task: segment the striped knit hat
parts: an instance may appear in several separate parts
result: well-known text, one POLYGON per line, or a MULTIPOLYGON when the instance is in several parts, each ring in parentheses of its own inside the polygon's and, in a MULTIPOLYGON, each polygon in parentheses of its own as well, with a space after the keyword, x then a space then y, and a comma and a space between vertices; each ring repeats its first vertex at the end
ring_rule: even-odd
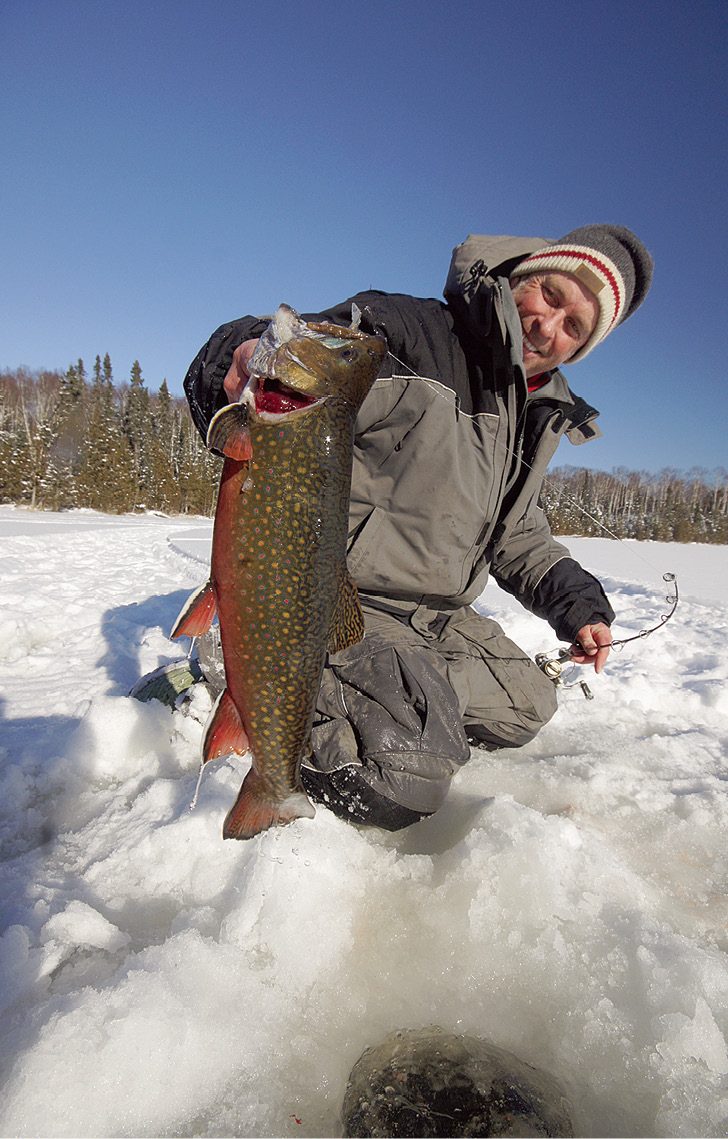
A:
POLYGON ((627 228, 608 225, 592 225, 576 229, 558 241, 535 251, 520 261, 510 276, 518 277, 546 271, 566 272, 576 277, 598 300, 599 312, 595 328, 585 345, 569 359, 569 364, 581 360, 619 324, 628 318, 644 300, 651 284, 653 272, 653 258, 636 236, 627 228))

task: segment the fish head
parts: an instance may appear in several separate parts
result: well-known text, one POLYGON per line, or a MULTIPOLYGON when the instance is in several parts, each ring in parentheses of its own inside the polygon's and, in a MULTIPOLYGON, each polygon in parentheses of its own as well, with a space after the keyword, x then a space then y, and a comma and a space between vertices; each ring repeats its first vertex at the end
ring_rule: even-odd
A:
POLYGON ((381 338, 331 324, 311 324, 307 325, 307 331, 318 335, 295 336, 281 347, 275 361, 275 377, 289 387, 316 400, 320 400, 335 396, 340 397, 356 409, 361 405, 380 369, 386 350, 385 342, 381 338))
POLYGON ((276 342, 269 341, 261 360, 265 368, 254 375, 249 396, 258 419, 275 419, 280 416, 306 412, 332 398, 344 400, 356 413, 376 378, 387 350, 384 338, 328 323, 306 323, 286 306, 281 306, 273 326, 276 342))

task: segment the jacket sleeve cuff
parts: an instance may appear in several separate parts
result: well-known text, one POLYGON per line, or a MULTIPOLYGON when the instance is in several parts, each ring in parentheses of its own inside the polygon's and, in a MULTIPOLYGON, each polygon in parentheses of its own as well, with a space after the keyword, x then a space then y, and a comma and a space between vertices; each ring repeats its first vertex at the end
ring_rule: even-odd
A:
POLYGON ((556 563, 541 579, 534 593, 534 611, 547 620, 561 640, 573 642, 579 630, 585 625, 603 622, 610 626, 616 616, 599 581, 571 558, 565 558, 556 563))

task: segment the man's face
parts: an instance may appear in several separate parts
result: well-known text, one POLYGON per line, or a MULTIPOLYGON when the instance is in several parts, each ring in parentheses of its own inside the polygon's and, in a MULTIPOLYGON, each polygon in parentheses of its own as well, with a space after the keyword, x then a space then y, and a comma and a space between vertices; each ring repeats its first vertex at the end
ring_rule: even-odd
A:
POLYGON ((564 363, 585 344, 596 326, 599 311, 597 299, 575 276, 561 272, 547 272, 515 279, 512 291, 520 317, 523 335, 523 356, 526 376, 530 378, 564 363))

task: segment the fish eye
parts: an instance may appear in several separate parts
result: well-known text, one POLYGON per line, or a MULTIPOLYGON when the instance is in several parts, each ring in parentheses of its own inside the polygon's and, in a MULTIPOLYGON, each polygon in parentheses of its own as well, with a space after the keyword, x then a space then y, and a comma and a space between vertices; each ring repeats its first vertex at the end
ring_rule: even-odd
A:
POLYGON ((341 359, 348 361, 353 360, 357 358, 359 354, 356 348, 348 348, 341 352, 341 359))

